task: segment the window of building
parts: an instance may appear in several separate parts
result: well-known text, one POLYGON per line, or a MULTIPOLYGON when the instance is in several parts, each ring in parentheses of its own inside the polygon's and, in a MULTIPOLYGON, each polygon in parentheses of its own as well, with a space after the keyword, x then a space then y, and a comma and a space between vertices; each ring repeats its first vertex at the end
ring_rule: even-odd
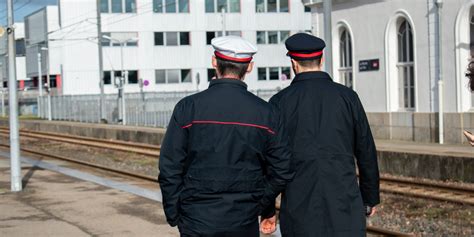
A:
POLYGON ((304 12, 311 12, 311 8, 306 6, 304 8, 304 12))
MULTIPOLYGON (((473 59, 474 57, 474 6, 470 11, 469 21, 470 33, 470 51, 471 59, 473 59)), ((471 107, 473 107, 474 109, 474 93, 472 93, 471 98, 471 107)))
POLYGON ((472 8, 471 11, 469 24, 470 30, 470 52, 471 58, 474 58, 474 8, 472 8))
POLYGON ((153 12, 158 13, 189 13, 189 0, 153 0, 153 12))
POLYGON ((258 68, 258 80, 267 80, 267 68, 258 68))
POLYGON ((135 0, 125 0, 125 12, 128 13, 132 13, 136 12, 136 5, 135 0))
POLYGON ((122 13, 122 0, 111 0, 112 2, 112 13, 122 13))
POLYGON ((289 0, 256 0, 256 13, 273 12, 289 12, 289 0))
POLYGON ((101 45, 105 47, 120 47, 122 42, 126 44, 124 46, 130 47, 134 46, 138 46, 138 33, 136 32, 103 32, 102 35, 101 41, 101 45), (112 39, 108 39, 103 36, 106 36, 112 39))
POLYGON ((351 37, 349 33, 345 28, 341 33, 339 41, 339 54, 340 58, 339 73, 341 80, 342 84, 343 84, 352 89, 353 87, 353 79, 352 50, 352 46, 351 37))
POLYGON ((101 13, 136 13, 136 0, 100 0, 100 9, 101 13))
POLYGON ((21 57, 26 55, 25 46, 25 40, 23 39, 19 39, 15 40, 16 44, 15 43, 16 47, 16 55, 17 57, 21 57))
POLYGON ((257 35, 256 36, 257 40, 257 44, 279 44, 284 43, 287 38, 289 37, 290 33, 290 31, 257 31, 257 35))
POLYGON ((190 33, 188 32, 155 32, 154 35, 154 41, 156 46, 173 46, 190 45, 190 33))
POLYGON ((191 83, 192 81, 192 77, 191 70, 189 69, 158 69, 160 70, 155 70, 155 83, 158 84, 167 84, 186 83, 191 83))
POLYGON ((205 9, 206 13, 220 13, 223 8, 225 12, 236 13, 240 12, 240 0, 205 0, 205 9))
POLYGON ((411 26, 407 20, 403 20, 398 28, 398 61, 397 65, 398 71, 400 90, 400 105, 405 109, 410 109, 410 110, 415 108, 415 87, 414 64, 414 57, 413 38, 413 34, 411 26))
POLYGON ((269 80, 278 80, 280 76, 280 72, 278 71, 281 70, 277 67, 270 67, 269 70, 269 80))
POLYGON ((136 70, 129 70, 128 73, 128 77, 127 84, 138 84, 138 71, 136 70))
POLYGON ((257 79, 260 81, 273 80, 288 80, 290 77, 290 67, 259 67, 257 70, 258 75, 257 79))
POLYGON ((112 83, 111 72, 109 71, 104 71, 103 74, 104 75, 103 80, 105 85, 111 85, 112 83))
POLYGON ((166 42, 165 40, 166 45, 171 46, 177 46, 178 44, 178 32, 165 32, 165 36, 166 42))
MULTIPOLYGON (((223 35, 222 31, 212 31, 210 32, 206 32, 206 41, 207 45, 210 45, 213 38, 222 36, 223 35)), ((231 35, 237 36, 241 36, 241 31, 226 31, 226 36, 231 35)))
MULTIPOLYGON (((119 83, 119 79, 122 77, 122 71, 118 70, 116 71, 104 71, 104 76, 103 81, 104 79, 104 85, 109 85, 119 83)), ((138 84, 138 71, 136 70, 127 70, 126 72, 127 74, 128 79, 126 82, 126 84, 138 84)), ((123 75, 125 77, 126 75, 123 75)))
POLYGON ((207 77, 208 81, 210 81, 217 76, 216 73, 215 69, 213 68, 211 69, 207 69, 207 77))
POLYGON ((109 11, 109 0, 100 0, 100 9, 101 13, 108 13, 109 11))

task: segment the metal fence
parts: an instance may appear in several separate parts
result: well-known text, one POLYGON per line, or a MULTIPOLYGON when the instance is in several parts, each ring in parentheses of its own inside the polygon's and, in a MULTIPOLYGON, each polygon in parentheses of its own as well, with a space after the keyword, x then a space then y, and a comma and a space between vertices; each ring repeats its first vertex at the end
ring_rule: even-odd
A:
MULTIPOLYGON (((174 106, 183 98, 197 92, 195 91, 187 91, 183 92, 157 92, 135 93, 125 94, 126 125, 160 127, 166 127, 171 117, 174 106)), ((51 96, 51 114, 52 120, 98 123, 102 122, 100 116, 100 95, 65 95, 61 96, 51 96)), ((122 124, 121 115, 122 106, 117 94, 107 94, 105 98, 104 106, 106 123, 114 124, 122 124)), ((44 96, 38 99, 38 117, 48 119, 48 97, 44 96)), ((251 92, 267 101, 279 90, 257 90, 251 92)))

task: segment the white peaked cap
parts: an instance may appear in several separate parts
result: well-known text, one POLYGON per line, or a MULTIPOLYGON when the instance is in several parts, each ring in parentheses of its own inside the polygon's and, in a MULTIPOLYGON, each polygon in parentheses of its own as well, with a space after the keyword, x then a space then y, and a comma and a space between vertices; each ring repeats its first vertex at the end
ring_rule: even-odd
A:
POLYGON ((224 37, 219 37, 212 39, 211 44, 215 51, 215 56, 220 59, 236 62, 247 63, 251 61, 254 54, 257 53, 257 47, 248 41, 240 37, 236 36, 222 36, 224 37))

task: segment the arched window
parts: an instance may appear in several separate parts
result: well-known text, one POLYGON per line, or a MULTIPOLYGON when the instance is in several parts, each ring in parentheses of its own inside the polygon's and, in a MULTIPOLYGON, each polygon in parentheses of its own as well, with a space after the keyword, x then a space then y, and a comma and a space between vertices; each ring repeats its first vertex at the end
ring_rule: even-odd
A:
POLYGON ((397 64, 399 80, 400 96, 399 95, 400 102, 399 104, 402 109, 406 109, 411 110, 415 109, 415 84, 414 61, 413 34, 411 26, 407 20, 402 20, 398 27, 398 60, 397 64))
POLYGON ((470 11, 469 21, 470 33, 470 53, 471 59, 474 58, 474 7, 472 7, 470 11))
POLYGON ((352 46, 351 37, 349 33, 345 28, 341 33, 339 43, 339 53, 340 59, 339 70, 340 80, 343 84, 352 89, 353 87, 353 76, 352 53, 352 46))
MULTIPOLYGON (((471 7, 469 17, 470 36, 470 57, 472 61, 474 58, 474 7, 471 7)), ((471 109, 474 108, 474 92, 471 96, 471 109)))

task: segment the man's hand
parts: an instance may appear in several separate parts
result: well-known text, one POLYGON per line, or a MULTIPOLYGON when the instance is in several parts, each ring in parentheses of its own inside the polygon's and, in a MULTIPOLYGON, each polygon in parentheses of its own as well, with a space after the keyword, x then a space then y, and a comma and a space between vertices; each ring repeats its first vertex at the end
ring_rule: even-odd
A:
POLYGON ((474 146, 474 135, 471 133, 467 131, 464 131, 464 135, 465 135, 469 143, 473 146, 474 146))
POLYGON ((371 216, 375 215, 376 211, 376 207, 366 207, 367 210, 366 215, 368 217, 373 217, 371 216))
POLYGON ((266 219, 262 219, 260 225, 260 231, 264 234, 271 234, 276 231, 276 215, 275 215, 271 217, 266 219))

